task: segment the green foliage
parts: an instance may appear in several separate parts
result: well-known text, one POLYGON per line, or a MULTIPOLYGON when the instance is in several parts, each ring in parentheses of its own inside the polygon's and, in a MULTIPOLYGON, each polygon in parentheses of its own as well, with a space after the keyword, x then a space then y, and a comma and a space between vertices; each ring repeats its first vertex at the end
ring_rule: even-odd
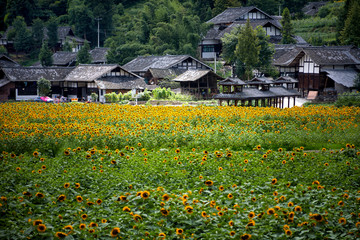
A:
POLYGON ((285 8, 282 14, 281 24, 282 26, 282 43, 285 44, 291 44, 297 42, 293 39, 292 34, 293 36, 293 26, 292 26, 290 13, 288 8, 285 8))
POLYGON ((251 27, 249 19, 248 19, 245 26, 241 30, 238 36, 238 42, 236 46, 235 52, 235 56, 238 61, 236 67, 238 72, 243 73, 239 77, 243 79, 247 79, 247 80, 251 79, 253 75, 253 71, 259 62, 259 55, 261 47, 259 44, 259 39, 256 35, 256 31, 251 27))
POLYGON ((335 103, 335 106, 340 107, 347 106, 351 106, 360 107, 360 93, 358 92, 346 92, 340 95, 339 95, 335 103))
POLYGON ((51 66, 53 63, 52 55, 53 55, 51 50, 49 49, 47 41, 44 41, 40 50, 39 57, 38 57, 40 61, 42 66, 51 66))
POLYGON ((44 37, 44 24, 42 20, 38 18, 34 20, 32 26, 32 32, 33 44, 34 48, 41 48, 44 37))
POLYGON ((98 94, 94 92, 92 92, 91 95, 91 100, 92 102, 96 102, 98 99, 98 94))
POLYGON ((8 53, 7 49, 2 45, 0 47, 0 54, 7 55, 8 53))
POLYGON ((66 41, 62 47, 62 51, 72 52, 72 48, 70 43, 68 42, 70 41, 66 41))
POLYGON ((145 91, 138 94, 138 96, 137 96, 139 101, 146 101, 150 100, 151 97, 150 92, 148 89, 145 89, 145 91))
POLYGON ((213 12, 213 16, 215 16, 221 13, 225 10, 230 7, 240 7, 241 5, 241 3, 237 0, 215 0, 214 5, 214 7, 212 11, 213 12))
POLYGON ((77 58, 77 64, 90 64, 91 62, 91 56, 89 52, 90 51, 90 47, 88 42, 86 40, 83 47, 78 51, 77 58))
POLYGON ((358 74, 356 78, 354 80, 354 88, 358 91, 360 91, 360 74, 358 74))
POLYGON ((68 11, 69 19, 69 23, 75 27, 75 34, 86 39, 87 39, 87 37, 88 33, 92 32, 92 29, 95 29, 94 20, 94 18, 93 14, 90 9, 86 6, 85 1, 81 0, 71 0, 69 6, 68 11))
POLYGON ((55 49, 55 48, 58 44, 58 26, 57 19, 54 17, 52 17, 47 23, 47 27, 48 43, 50 48, 55 49))
POLYGON ((37 86, 38 92, 40 96, 47 96, 51 90, 51 82, 48 80, 44 78, 40 78, 37 82, 37 86))
POLYGON ((347 19, 346 19, 344 28, 342 32, 341 31, 341 36, 340 41, 341 39, 342 44, 349 45, 354 45, 360 47, 360 23, 359 25, 360 19, 360 5, 357 1, 353 1, 355 2, 351 5, 347 19))
POLYGON ((249 0, 247 5, 250 6, 255 6, 257 7, 268 14, 273 15, 277 15, 279 11, 279 6, 281 6, 283 2, 283 0, 265 0, 267 1, 261 0, 249 0))
POLYGON ((167 88, 173 89, 180 88, 180 83, 178 82, 173 81, 165 79, 163 80, 158 84, 160 86, 158 87, 169 89, 167 88))
POLYGON ((165 87, 161 88, 157 88, 152 91, 153 98, 157 100, 164 99, 169 99, 176 94, 173 93, 175 92, 172 92, 170 88, 166 89, 165 87))
POLYGON ((14 47, 17 52, 23 52, 28 53, 31 49, 32 42, 32 38, 31 33, 27 28, 24 18, 20 16, 18 16, 14 21, 13 26, 13 30, 11 34, 9 35, 13 34, 14 47))

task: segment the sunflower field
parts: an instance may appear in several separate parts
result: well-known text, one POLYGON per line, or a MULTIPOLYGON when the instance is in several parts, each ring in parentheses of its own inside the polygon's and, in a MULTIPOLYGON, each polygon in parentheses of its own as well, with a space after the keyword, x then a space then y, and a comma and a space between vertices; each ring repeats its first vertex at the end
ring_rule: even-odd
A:
POLYGON ((27 103, 0 103, 0 239, 356 239, 360 237, 360 108, 312 106, 283 109, 243 107, 212 107, 128 106, 113 104, 95 104, 69 103, 61 104, 27 103))

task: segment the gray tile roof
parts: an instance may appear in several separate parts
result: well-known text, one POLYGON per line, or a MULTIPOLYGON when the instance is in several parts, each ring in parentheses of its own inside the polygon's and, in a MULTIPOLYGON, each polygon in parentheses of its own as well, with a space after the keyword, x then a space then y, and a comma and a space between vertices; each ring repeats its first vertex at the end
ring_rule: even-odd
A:
POLYGON ((303 52, 309 56, 313 61, 319 65, 349 65, 360 64, 360 60, 353 56, 350 51, 351 47, 349 46, 335 46, 333 47, 324 46, 320 47, 305 47, 303 48, 303 52))
POLYGON ((120 67, 116 64, 107 65, 91 64, 83 64, 79 65, 65 77, 64 81, 80 81, 91 82, 99 78, 103 75, 109 72, 118 67, 120 67))
POLYGON ((263 91, 259 90, 256 88, 243 88, 243 91, 241 92, 225 94, 223 93, 218 94, 213 97, 214 99, 227 100, 245 100, 266 98, 283 97, 293 97, 300 96, 300 93, 295 90, 290 90, 283 87, 272 87, 267 91, 263 91))
POLYGON ((248 6, 250 7, 242 7, 228 8, 224 11, 213 18, 207 21, 207 23, 220 24, 226 24, 234 22, 247 13, 255 9, 266 15, 270 20, 272 17, 259 9, 253 6, 248 6))
POLYGON ((0 88, 6 85, 11 82, 12 81, 10 81, 6 79, 0 79, 0 88))
POLYGON ((281 83, 297 83, 299 82, 295 79, 289 76, 282 76, 280 77, 275 80, 274 79, 274 83, 280 84, 281 83))
POLYGON ((245 82, 248 84, 254 85, 254 84, 258 85, 265 84, 273 84, 274 82, 272 78, 262 77, 255 77, 249 81, 245 82))
POLYGON ((55 53, 54 53, 52 57, 53 59, 53 65, 58 66, 69 66, 75 62, 76 62, 77 54, 77 52, 69 52, 63 51, 59 51, 55 53))
POLYGON ((167 79, 172 79, 181 74, 185 72, 187 70, 183 69, 175 69, 173 68, 165 69, 149 68, 145 76, 149 73, 151 74, 153 78, 162 79, 169 78, 167 79))
POLYGON ((304 6, 302 10, 304 13, 304 14, 313 16, 316 15, 320 8, 326 4, 327 3, 329 3, 326 1, 322 1, 318 2, 310 2, 305 6, 304 6))
POLYGON ((10 58, 5 55, 1 54, 0 55, 0 67, 16 67, 21 65, 19 64, 10 58))
POLYGON ((169 68, 189 58, 193 59, 194 60, 211 69, 210 67, 189 55, 166 55, 162 56, 141 56, 136 58, 124 65, 123 64, 123 68, 127 69, 128 71, 135 72, 146 72, 149 68, 153 68, 164 69, 169 68))
POLYGON ((208 74, 211 74, 215 76, 217 80, 218 79, 224 79, 218 75, 210 70, 187 70, 187 71, 173 79, 173 81, 181 82, 185 82, 196 81, 205 76, 208 74))
POLYGON ((91 50, 90 53, 92 61, 92 63, 107 63, 106 56, 109 50, 109 48, 95 48, 91 50))
POLYGON ((141 88, 145 89, 147 86, 143 78, 133 77, 124 77, 118 76, 120 77, 111 77, 101 78, 97 80, 95 80, 95 82, 100 89, 118 90, 121 89, 130 90, 136 88, 141 88))
POLYGON ((51 81, 62 81, 65 77, 65 76, 71 72, 74 68, 54 67, 45 67, 47 68, 41 67, 15 67, 11 68, 2 68, 8 80, 13 81, 36 81, 40 79, 40 78, 44 78, 51 81))
POLYGON ((229 78, 231 77, 227 78, 224 80, 218 82, 218 85, 238 85, 236 86, 241 85, 248 85, 245 82, 238 78, 229 78))
POLYGON ((354 81, 358 74, 358 73, 356 70, 352 69, 348 69, 344 70, 324 70, 324 72, 326 72, 328 77, 335 81, 337 83, 349 88, 354 87, 354 81))

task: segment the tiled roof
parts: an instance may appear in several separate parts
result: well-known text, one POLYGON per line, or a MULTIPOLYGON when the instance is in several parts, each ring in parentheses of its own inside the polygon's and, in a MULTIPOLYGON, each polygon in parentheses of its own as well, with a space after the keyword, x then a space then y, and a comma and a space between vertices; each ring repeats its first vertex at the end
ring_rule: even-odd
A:
POLYGON ((196 61, 209 68, 210 69, 207 65, 194 58, 189 55, 166 55, 162 56, 144 56, 138 57, 124 65, 123 64, 123 68, 127 69, 128 71, 135 72, 146 72, 149 68, 153 68, 164 69, 169 68, 189 58, 190 58, 196 61))
POLYGON ((109 50, 109 48, 95 48, 91 50, 90 53, 92 61, 92 63, 106 63, 106 56, 109 50))
POLYGON ((70 73, 74 68, 54 67, 13 67, 11 68, 2 68, 8 80, 13 81, 36 81, 40 79, 40 78, 44 78, 51 81, 60 81, 64 79, 66 75, 70 73))
POLYGON ((5 55, 1 54, 0 55, 0 67, 16 67, 21 65, 19 64, 10 58, 5 55))
POLYGON ((77 56, 77 52, 69 52, 63 51, 59 51, 55 53, 54 53, 52 57, 53 59, 53 65, 60 66, 69 66, 74 62, 76 61, 77 56))
POLYGON ((250 7, 242 7, 228 8, 224 11, 213 18, 207 21, 208 23, 219 24, 226 24, 234 22, 238 19, 240 18, 247 13, 255 9, 267 16, 270 20, 272 17, 259 9, 253 6, 248 6, 250 7))
POLYGON ((283 97, 293 97, 300 96, 300 93, 295 90, 285 89, 287 88, 281 87, 271 87, 269 90, 265 91, 258 90, 257 88, 243 88, 242 92, 232 93, 226 94, 222 93, 218 94, 213 97, 214 99, 227 100, 229 99, 234 100, 245 100, 266 98, 283 97))
POLYGON ((109 89, 113 90, 122 89, 130 90, 136 88, 141 88, 145 89, 147 86, 143 78, 133 77, 125 77, 118 76, 114 77, 110 77, 102 78, 98 80, 95 80, 95 82, 100 89, 109 89))
POLYGON ((187 70, 187 71, 173 79, 173 81, 182 82, 196 81, 202 77, 208 75, 206 74, 210 74, 214 75, 217 79, 224 79, 218 75, 210 70, 187 70))
POLYGON ((348 69, 344 70, 324 70, 324 72, 326 72, 328 77, 335 81, 337 83, 349 88, 354 87, 354 79, 357 77, 358 73, 356 70, 352 69, 348 69))
POLYGON ((338 46, 332 47, 325 46, 321 47, 304 47, 303 50, 305 54, 309 55, 312 60, 319 65, 347 65, 360 64, 360 60, 353 56, 350 51, 351 47, 349 46, 338 46))
POLYGON ((174 68, 164 69, 150 68, 147 73, 149 73, 151 74, 153 78, 162 79, 166 78, 171 79, 172 79, 181 74, 185 72, 187 70, 183 69, 172 69, 174 68))
POLYGON ((218 85, 248 85, 245 82, 238 78, 229 78, 231 77, 227 78, 224 80, 218 82, 218 85))

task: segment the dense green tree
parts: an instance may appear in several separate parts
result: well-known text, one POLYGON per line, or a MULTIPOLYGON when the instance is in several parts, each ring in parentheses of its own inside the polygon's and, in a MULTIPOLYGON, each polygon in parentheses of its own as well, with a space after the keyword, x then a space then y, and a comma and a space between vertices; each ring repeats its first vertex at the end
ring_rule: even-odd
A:
POLYGON ((37 86, 38 92, 40 96, 46 96, 50 93, 51 89, 51 82, 48 80, 44 78, 40 78, 37 82, 37 86))
POLYGON ((292 14, 302 15, 302 8, 309 2, 313 0, 284 0, 282 6, 282 8, 288 8, 289 10, 292 14))
POLYGON ((42 20, 38 18, 34 20, 32 26, 32 31, 33 45, 35 49, 37 49, 41 48, 44 37, 44 24, 42 20))
POLYGON ((357 74, 356 78, 354 80, 354 88, 358 91, 360 91, 360 73, 358 74, 357 74))
POLYGON ((78 51, 77 58, 77 64, 90 64, 91 62, 91 56, 89 52, 90 51, 90 47, 88 41, 85 41, 84 46, 78 51))
POLYGON ((269 42, 270 38, 270 36, 266 35, 266 31, 260 26, 259 25, 256 29, 256 35, 259 40, 260 51, 259 54, 259 61, 256 67, 259 71, 265 74, 265 75, 275 77, 273 76, 277 75, 277 71, 274 66, 273 68, 272 62, 275 51, 274 45, 269 42))
POLYGON ((48 45, 48 42, 46 41, 44 41, 40 50, 39 57, 40 62, 42 66, 50 66, 54 63, 53 62, 52 56, 53 54, 48 45))
POLYGON ((7 0, 0 0, 0 20, 1 18, 0 25, 0 31, 5 31, 6 29, 6 25, 4 19, 7 12, 6 13, 7 0))
POLYGON ((336 38, 339 43, 341 42, 340 37, 341 39, 341 33, 344 29, 346 20, 350 11, 351 7, 352 4, 354 0, 345 0, 345 3, 343 7, 339 9, 339 15, 336 28, 337 31, 336 38))
POLYGON ((345 22, 344 30, 341 33, 341 43, 349 45, 350 44, 360 47, 360 6, 358 2, 354 1, 352 5, 347 18, 345 22))
POLYGON ((293 36, 293 26, 292 26, 290 13, 287 7, 283 10, 281 22, 282 28, 282 43, 285 44, 289 44, 297 42, 293 39, 292 34, 293 36))
POLYGON ((238 43, 235 50, 235 56, 238 61, 242 64, 236 66, 238 72, 242 73, 242 78, 249 80, 253 75, 253 70, 258 66, 260 49, 259 40, 256 35, 256 31, 251 27, 249 19, 248 19, 245 26, 241 30, 238 39, 238 43))
POLYGON ((32 22, 34 14, 36 7, 35 0, 7 0, 6 10, 6 14, 4 18, 4 21, 8 26, 13 25, 13 22, 17 16, 22 16, 24 19, 27 25, 30 25, 32 22))
POLYGON ((51 17, 47 23, 47 29, 48 43, 49 47, 55 50, 56 46, 58 46, 58 40, 59 42, 58 35, 58 23, 56 18, 54 17, 51 17))
POLYGON ((17 53, 19 52, 23 52, 28 53, 31 49, 32 42, 32 38, 31 31, 27 29, 27 27, 24 18, 21 16, 19 16, 14 20, 13 25, 12 33, 9 35, 13 35, 14 47, 17 53))
POLYGON ((64 45, 62 47, 62 51, 71 52, 72 52, 72 47, 68 40, 66 41, 65 41, 64 45))
POLYGON ((227 63, 234 64, 236 60, 235 52, 236 46, 238 42, 238 37, 241 31, 241 26, 240 26, 233 29, 230 34, 225 34, 223 38, 222 39, 221 38, 223 47, 222 48, 222 57, 227 63))
POLYGON ((86 39, 88 39, 88 35, 92 33, 95 34, 97 33, 94 31, 96 28, 94 24, 94 17, 92 11, 85 5, 85 1, 83 0, 71 0, 69 6, 68 10, 69 18, 69 23, 75 27, 75 34, 86 39))
POLYGON ((240 7, 241 5, 241 3, 237 0, 215 0, 214 5, 213 11, 212 9, 213 16, 215 16, 221 13, 225 10, 230 7, 240 7))

